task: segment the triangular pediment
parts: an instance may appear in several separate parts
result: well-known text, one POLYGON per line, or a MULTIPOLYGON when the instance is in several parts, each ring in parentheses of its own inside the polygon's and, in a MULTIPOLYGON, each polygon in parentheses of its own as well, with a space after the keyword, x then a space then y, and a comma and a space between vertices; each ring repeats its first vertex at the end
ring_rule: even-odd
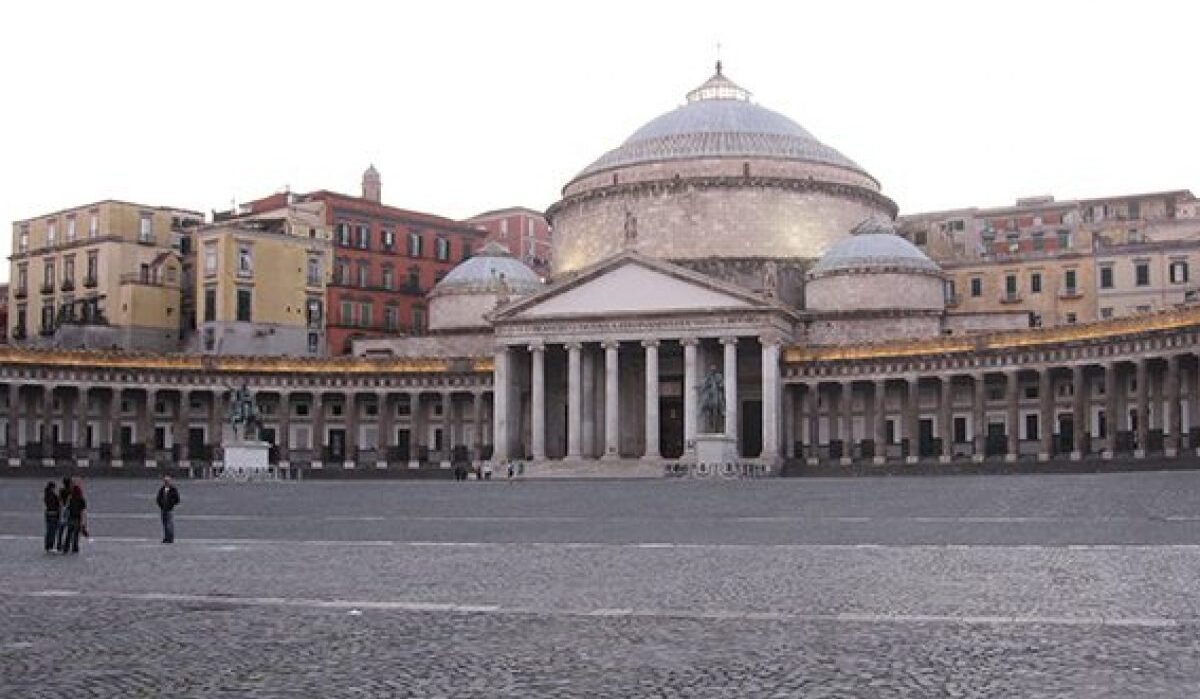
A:
POLYGON ((498 313, 496 318, 523 319, 551 317, 609 316, 623 314, 658 314, 662 313, 762 309, 771 305, 749 292, 676 265, 627 253, 616 257, 545 291, 516 303, 498 313))

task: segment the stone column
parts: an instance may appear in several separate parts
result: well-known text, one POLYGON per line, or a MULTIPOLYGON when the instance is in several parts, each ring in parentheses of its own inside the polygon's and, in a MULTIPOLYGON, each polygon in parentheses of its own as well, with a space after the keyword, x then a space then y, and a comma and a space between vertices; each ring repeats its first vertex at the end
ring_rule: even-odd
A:
POLYGON ((780 342, 779 338, 767 336, 761 339, 762 404, 763 408, 762 423, 763 434, 761 459, 771 468, 777 463, 779 452, 779 416, 779 360, 780 342))
POLYGON ((973 409, 972 420, 973 462, 978 463, 983 462, 986 456, 987 443, 986 392, 986 375, 982 373, 972 375, 973 383, 973 409))
POLYGON ((723 369, 725 410, 724 425, 724 432, 725 436, 733 439, 736 452, 740 457, 741 451, 739 443, 739 404, 737 378, 737 337, 723 337, 719 341, 723 348, 723 369))
POLYGON ((1073 449, 1070 456, 1071 460, 1078 461, 1088 452, 1087 437, 1090 433, 1089 417, 1090 387, 1086 379, 1086 367, 1080 364, 1072 367, 1072 383, 1074 387, 1073 414, 1073 449))
POLYGON ((792 384, 784 384, 782 388, 783 392, 782 400, 783 412, 783 430, 784 452, 785 457, 793 460, 796 456, 795 452, 797 412, 796 399, 796 386, 792 384))
MULTIPOLYGON (((500 462, 508 460, 511 456, 510 450, 511 446, 509 417, 510 397, 510 375, 509 353, 507 346, 499 346, 495 350, 493 388, 493 460, 500 462)), ((415 461, 416 449, 416 420, 418 405, 417 400, 412 400, 410 414, 410 445, 411 459, 415 461)))
POLYGON ((1106 459, 1113 459, 1117 446, 1117 437, 1120 425, 1118 394, 1120 385, 1118 381, 1118 363, 1109 361, 1104 367, 1105 393, 1105 425, 1106 429, 1105 446, 1102 456, 1106 459))
POLYGON ((378 417, 377 438, 377 467, 387 468, 390 464, 389 452, 393 445, 394 437, 394 419, 395 411, 390 399, 392 395, 388 390, 377 392, 377 413, 378 417))
POLYGON ((655 461, 661 458, 659 439, 660 433, 659 396, 659 381, 658 340, 646 340, 641 343, 645 349, 645 451, 643 458, 647 460, 655 461))
POLYGON ((1007 381, 1006 386, 1007 417, 1006 421, 1007 443, 1007 452, 1004 460, 1010 462, 1016 462, 1019 456, 1020 435, 1019 414, 1019 371, 1012 369, 1005 372, 1007 381))
POLYGON ((684 359, 683 402, 685 454, 695 454, 695 449, 697 410, 697 400, 696 389, 697 369, 696 365, 698 340, 694 338, 684 338, 679 341, 683 347, 684 359))
POLYGON ((1056 402, 1053 390, 1052 367, 1044 367, 1039 372, 1039 397, 1040 405, 1039 426, 1041 430, 1040 434, 1038 460, 1043 462, 1048 461, 1054 452, 1054 446, 1055 408, 1056 402))
POLYGON ((278 468, 286 469, 290 467, 290 449, 291 445, 290 434, 291 411, 290 406, 290 391, 280 389, 277 408, 279 412, 277 423, 276 444, 278 452, 278 468))
POLYGON ((571 342, 566 345, 568 356, 567 378, 568 390, 568 409, 567 460, 580 460, 582 453, 582 402, 581 379, 581 344, 577 342, 571 342))
POLYGON ((1164 455, 1168 458, 1173 458, 1177 456, 1182 445, 1180 434, 1182 427, 1180 412, 1180 357, 1177 353, 1167 356, 1164 392, 1166 394, 1164 418, 1164 455))
POLYGON ((1148 359, 1142 358, 1137 361, 1136 368, 1137 394, 1137 428, 1136 432, 1137 442, 1133 458, 1145 458, 1148 449, 1149 435, 1149 382, 1148 359))
POLYGON ((886 390, 886 381, 876 379, 873 385, 873 395, 874 407, 872 412, 873 436, 875 452, 873 459, 874 464, 881 465, 885 463, 887 458, 887 449, 886 390))
POLYGON ((918 463, 920 456, 919 411, 919 377, 907 377, 906 382, 906 400, 904 408, 904 432, 909 444, 909 452, 905 462, 911 464, 918 463))
POLYGON ((946 463, 951 461, 953 457, 954 438, 952 402, 953 398, 953 383, 952 376, 946 375, 940 379, 940 389, 938 424, 938 431, 941 442, 941 453, 939 457, 939 462, 946 463))
POLYGON ((605 351, 605 449, 603 458, 607 460, 614 460, 619 458, 619 415, 620 411, 619 398, 619 342, 610 340, 603 343, 605 351))
MULTIPOLYGON (((453 443, 453 427, 452 422, 453 404, 452 391, 444 390, 439 394, 442 407, 442 430, 443 440, 440 467, 446 469, 451 467, 453 443)), ((543 435, 542 459, 545 460, 544 441, 544 409, 542 414, 543 422, 543 435)))
POLYGON ((86 386, 80 386, 77 390, 74 417, 76 422, 73 442, 75 450, 74 456, 77 461, 84 458, 84 452, 89 446, 86 439, 88 419, 88 403, 90 388, 86 386))
MULTIPOLYGON (((531 343, 528 349, 531 355, 531 434, 532 442, 531 451, 533 460, 537 462, 546 461, 546 414, 545 391, 545 346, 541 343, 531 343)), ((446 406, 443 411, 445 415, 449 406, 446 406)))
POLYGON ((852 463, 854 438, 853 431, 853 381, 841 381, 840 387, 841 428, 840 437, 842 443, 842 453, 840 464, 846 467, 852 463))
POLYGON ((808 424, 808 435, 806 460, 809 465, 816 465, 819 461, 820 431, 819 412, 819 381, 805 382, 805 411, 808 424))

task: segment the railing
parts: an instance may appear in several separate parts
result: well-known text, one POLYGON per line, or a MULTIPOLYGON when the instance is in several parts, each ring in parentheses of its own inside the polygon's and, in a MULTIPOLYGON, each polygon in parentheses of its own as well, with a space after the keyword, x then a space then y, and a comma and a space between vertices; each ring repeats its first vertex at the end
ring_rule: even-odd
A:
POLYGON ((95 288, 98 284, 98 279, 94 276, 86 276, 83 281, 83 286, 87 288, 95 288))
POLYGON ((42 294, 53 294, 55 290, 53 282, 43 283, 40 290, 42 294))
POLYGON ((1000 303, 1005 304, 1013 304, 1018 303, 1022 300, 1020 295, 1017 293, 1006 293, 1000 297, 1000 303))
POLYGON ((1072 299, 1081 298, 1083 295, 1081 290, 1077 287, 1066 287, 1059 291, 1059 298, 1064 299, 1072 299))
POLYGON ((946 295, 945 303, 947 307, 956 307, 960 305, 962 301, 962 297, 956 294, 946 295))
POLYGON ((128 273, 120 275, 119 280, 122 285, 127 284, 136 284, 150 286, 162 286, 162 282, 151 276, 147 277, 139 273, 128 273))
POLYGON ((17 287, 13 289, 13 297, 17 299, 23 299, 27 297, 28 291, 26 287, 17 287))
POLYGON ((69 278, 64 278, 61 284, 61 290, 65 292, 74 290, 75 286, 73 279, 69 278))

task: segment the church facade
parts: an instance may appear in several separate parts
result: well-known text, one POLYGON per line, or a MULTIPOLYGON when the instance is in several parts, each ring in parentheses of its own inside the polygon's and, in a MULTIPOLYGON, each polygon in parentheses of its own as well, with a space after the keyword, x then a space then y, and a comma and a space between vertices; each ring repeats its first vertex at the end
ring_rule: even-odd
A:
POLYGON ((0 373, 4 447, 10 473, 49 467, 132 469, 205 468, 220 461, 225 390, 245 384, 258 398, 275 464, 292 474, 439 475, 456 462, 523 460, 531 475, 657 476, 680 465, 705 472, 750 465, 758 474, 811 465, 871 466, 920 462, 1045 461, 1147 457, 1194 458, 1200 448, 1200 308, 1182 307, 1139 317, 1046 330, 1028 330, 1025 314, 948 308, 945 272, 893 229, 897 208, 870 173, 786 117, 756 104, 720 68, 676 109, 656 118, 572 178, 547 214, 554 229, 553 268, 547 281, 497 243, 488 245, 450 271, 428 295, 428 335, 356 341, 353 357, 330 359, 254 358, 1 350, 0 373))

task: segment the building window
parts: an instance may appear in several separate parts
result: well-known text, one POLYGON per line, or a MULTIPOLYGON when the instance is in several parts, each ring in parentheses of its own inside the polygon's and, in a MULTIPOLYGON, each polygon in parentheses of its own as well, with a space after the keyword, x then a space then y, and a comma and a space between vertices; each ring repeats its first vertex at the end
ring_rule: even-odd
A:
POLYGON ((407 289, 411 292, 419 292, 420 288, 420 268, 413 266, 408 269, 406 285, 407 289))
POLYGON ((1150 284, 1150 266, 1148 261, 1140 261, 1135 263, 1135 285, 1140 287, 1149 286, 1150 284))
POLYGON ((392 290, 394 285, 394 274, 393 270, 389 265, 382 268, 381 280, 383 288, 387 290, 392 290))
POLYGON ((1077 293, 1077 271, 1073 269, 1067 269, 1064 273, 1064 280, 1065 292, 1069 295, 1073 295, 1077 293))
POLYGON ((89 219, 88 238, 93 238, 97 237, 99 232, 98 230, 99 226, 98 214, 92 211, 89 215, 89 219))
POLYGON ((1031 312, 1029 315, 1029 326, 1032 328, 1042 328, 1042 316, 1038 313, 1031 312))
POLYGON ((240 243, 238 247, 238 263, 237 272, 239 277, 250 277, 253 273, 251 246, 246 243, 240 243))
POLYGON ((205 351, 211 351, 215 349, 215 332, 213 328, 204 328, 203 339, 205 351))
POLYGON ((350 226, 346 223, 338 223, 335 225, 336 241, 339 246, 345 247, 350 245, 350 226))
POLYGON ((425 308, 418 306, 414 306, 412 309, 412 334, 417 335, 422 334, 425 327, 425 308))
POLYGON ((390 229, 383 229, 381 232, 381 245, 382 249, 389 252, 393 251, 395 243, 395 233, 390 229))
POLYGON ((435 244, 435 249, 436 259, 443 261, 449 260, 450 254, 450 243, 448 239, 440 237, 437 237, 435 244))
POLYGON ((237 316, 236 320, 240 322, 250 322, 252 318, 252 290, 248 288, 237 288, 237 316))
POLYGON ((1137 313, 1142 314, 1149 313, 1153 310, 1151 305, 1140 305, 1135 308, 1137 313))
POLYGON ((52 291, 55 278, 55 265, 52 260, 44 261, 44 270, 42 286, 43 291, 52 291))
POLYGON ((76 226, 76 217, 73 215, 69 215, 66 220, 67 227, 66 228, 66 242, 72 242, 76 240, 76 235, 77 231, 76 226))
POLYGON ((1039 272, 1032 272, 1030 278, 1030 294, 1039 294, 1042 290, 1042 274, 1039 272))
POLYGON ((369 327, 372 325, 373 307, 371 302, 360 302, 360 317, 359 321, 361 326, 365 327, 369 327))
POLYGON ((63 260, 63 270, 62 279, 65 291, 68 287, 68 286, 73 287, 74 283, 74 266, 75 259, 74 255, 66 255, 63 260))
POLYGON ((913 244, 918 246, 922 246, 927 245, 927 232, 923 230, 913 231, 913 244))
POLYGON ((393 305, 384 306, 384 329, 390 331, 394 331, 397 329, 398 315, 398 308, 393 305))
POLYGON ((95 286, 98 281, 98 251, 93 250, 87 252, 87 264, 85 281, 85 285, 90 286, 95 286))
POLYGON ((203 312, 203 317, 205 322, 212 322, 216 320, 216 316, 217 296, 216 287, 209 285, 204 288, 204 294, 203 301, 204 305, 203 312))
POLYGON ((1017 295, 1017 276, 1014 274, 1007 274, 1005 277, 1005 296, 1009 299, 1014 299, 1017 295))
POLYGON ((1071 324, 1076 324, 1077 320, 1077 314, 1073 312, 1067 312, 1066 315, 1066 324, 1073 325, 1071 324))
POLYGON ((319 353, 319 333, 308 333, 308 337, 307 341, 308 351, 311 354, 315 354, 319 353))
POLYGON ((53 220, 47 221, 47 245, 51 247, 55 246, 57 241, 57 223, 53 220))
POLYGON ((306 316, 308 327, 320 327, 322 320, 322 301, 317 298, 308 298, 306 308, 306 316))
POLYGON ((344 259, 339 259, 335 261, 335 284, 342 285, 349 285, 349 278, 350 274, 349 269, 349 262, 344 259))
POLYGON ((28 268, 26 263, 22 263, 17 266, 16 286, 15 291, 22 293, 27 293, 28 287, 28 268))
POLYGON ((153 242, 152 214, 148 213, 141 213, 139 219, 139 242, 148 243, 153 242))
POLYGON ((970 281, 970 292, 972 297, 982 297, 982 277, 972 277, 970 281))
POLYGON ((348 301, 342 301, 340 308, 340 324, 344 326, 349 326, 353 325, 353 304, 348 301))
POLYGON ((1070 249, 1072 241, 1071 231, 1064 229, 1059 229, 1057 232, 1057 247, 1060 249, 1070 249))
POLYGON ((359 225, 357 228, 357 241, 359 249, 369 249, 370 245, 370 233, 369 226, 365 225, 359 225))
POLYGON ((463 241, 461 246, 462 252, 462 261, 470 258, 472 254, 472 247, 471 243, 467 241, 463 241))
POLYGON ((314 257, 309 257, 307 263, 307 281, 308 285, 313 286, 319 285, 321 280, 320 269, 320 262, 318 258, 314 257))
POLYGON ((1041 232, 1035 232, 1031 234, 1032 244, 1033 251, 1043 251, 1045 248, 1044 234, 1041 232))
POLYGON ((361 260, 358 265, 357 285, 362 288, 369 287, 370 283, 369 267, 369 263, 361 260))
POLYGON ((413 232, 408 235, 408 255, 412 257, 420 257, 422 254, 422 236, 418 233, 413 232))
POLYGON ((205 276, 215 276, 217 272, 217 251, 215 242, 209 242, 204 244, 204 270, 205 276))
POLYGON ((1176 284, 1186 283, 1188 280, 1188 263, 1183 260, 1171 261, 1169 268, 1169 278, 1171 283, 1176 284))
POLYGON ((1113 266, 1104 266, 1100 268, 1100 283, 1099 285, 1101 289, 1112 289, 1114 285, 1113 266))
POLYGON ((1113 308, 1110 307, 1100 308, 1100 318, 1106 320, 1113 318, 1113 308))
POLYGON ((27 252, 29 245, 29 228, 28 224, 22 224, 19 233, 17 246, 18 252, 27 252))

